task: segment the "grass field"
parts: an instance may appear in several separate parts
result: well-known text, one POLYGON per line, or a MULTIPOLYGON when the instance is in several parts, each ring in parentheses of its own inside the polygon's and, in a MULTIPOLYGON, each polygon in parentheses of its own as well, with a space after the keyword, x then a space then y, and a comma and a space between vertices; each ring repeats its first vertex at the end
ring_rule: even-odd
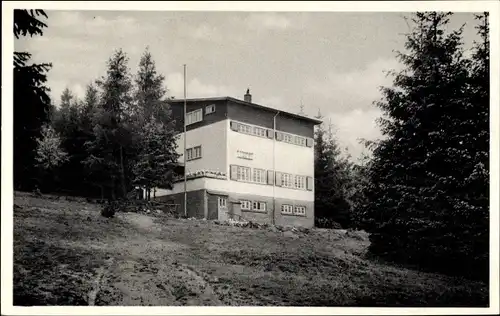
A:
POLYGON ((25 193, 16 193, 14 200, 14 305, 158 305, 316 306, 488 306, 488 288, 486 284, 395 267, 367 259, 364 254, 369 243, 367 235, 361 232, 349 232, 336 230, 314 229, 307 233, 282 232, 269 229, 256 229, 217 225, 209 221, 178 219, 134 213, 119 213, 111 220, 100 216, 99 207, 89 203, 34 197, 25 193))

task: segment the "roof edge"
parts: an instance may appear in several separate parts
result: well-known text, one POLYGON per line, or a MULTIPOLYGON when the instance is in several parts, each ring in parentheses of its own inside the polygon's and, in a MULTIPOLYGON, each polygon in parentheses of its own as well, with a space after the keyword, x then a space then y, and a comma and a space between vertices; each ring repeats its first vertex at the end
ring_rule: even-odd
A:
MULTIPOLYGON (((316 125, 324 123, 323 121, 318 119, 305 116, 297 114, 284 110, 274 108, 251 102, 247 102, 230 96, 226 96, 224 97, 216 97, 200 98, 196 98, 186 99, 186 102, 190 102, 215 101, 231 101, 237 103, 255 107, 264 109, 276 112, 283 113, 295 118, 312 122, 316 125)), ((165 100, 166 103, 175 103, 184 102, 184 99, 175 99, 171 100, 165 100)))

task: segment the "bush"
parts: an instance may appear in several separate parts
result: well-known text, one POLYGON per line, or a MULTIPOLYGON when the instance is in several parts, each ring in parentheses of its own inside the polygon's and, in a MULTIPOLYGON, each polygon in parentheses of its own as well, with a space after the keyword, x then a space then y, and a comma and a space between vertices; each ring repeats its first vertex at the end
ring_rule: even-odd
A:
POLYGON ((320 228, 338 229, 342 229, 342 226, 337 222, 330 218, 315 218, 315 227, 320 228))

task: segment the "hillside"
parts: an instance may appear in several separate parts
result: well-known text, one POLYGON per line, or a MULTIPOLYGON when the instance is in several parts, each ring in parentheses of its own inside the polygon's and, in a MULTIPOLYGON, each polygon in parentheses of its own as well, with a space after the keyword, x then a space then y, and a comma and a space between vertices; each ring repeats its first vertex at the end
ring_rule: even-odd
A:
POLYGON ((365 258, 365 252, 369 243, 366 233, 337 230, 314 229, 306 233, 216 225, 209 221, 168 218, 161 214, 118 213, 114 219, 107 219, 99 215, 99 207, 93 204, 46 197, 37 197, 24 193, 16 193, 14 211, 14 305, 224 305, 329 306, 486 306, 488 302, 488 288, 485 284, 390 266, 365 258))

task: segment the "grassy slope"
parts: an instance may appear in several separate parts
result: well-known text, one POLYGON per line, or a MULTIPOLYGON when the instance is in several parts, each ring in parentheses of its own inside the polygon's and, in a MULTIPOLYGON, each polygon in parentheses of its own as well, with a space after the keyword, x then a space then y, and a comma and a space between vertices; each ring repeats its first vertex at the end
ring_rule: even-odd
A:
POLYGON ((22 193, 15 196, 14 223, 14 305, 86 305, 93 302, 97 305, 265 305, 326 306, 487 306, 489 290, 485 284, 394 267, 364 259, 364 253, 368 245, 367 236, 361 233, 352 233, 347 237, 343 231, 313 230, 308 234, 301 234, 291 237, 269 230, 219 226, 210 222, 172 219, 123 212, 109 220, 101 217, 95 204, 35 198, 22 193))

